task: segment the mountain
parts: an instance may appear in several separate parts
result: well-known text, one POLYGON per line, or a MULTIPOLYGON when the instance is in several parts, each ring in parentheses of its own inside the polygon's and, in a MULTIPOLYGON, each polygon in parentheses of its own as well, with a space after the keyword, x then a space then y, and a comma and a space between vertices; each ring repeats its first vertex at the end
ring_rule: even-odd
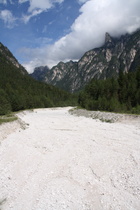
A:
POLYGON ((45 67, 43 66, 39 66, 41 67, 36 67, 34 70, 34 72, 30 74, 32 78, 33 78, 40 81, 44 81, 46 75, 49 69, 46 65, 45 67))
POLYGON ((76 100, 70 93, 68 93, 50 85, 37 81, 29 76, 27 72, 24 68, 24 67, 20 65, 16 59, 8 49, 9 48, 5 47, 1 42, 0 45, 0 115, 7 114, 8 112, 21 110, 35 108, 41 108, 57 106, 63 106, 76 105, 74 104, 76 100))
POLYGON ((23 75, 28 74, 24 67, 20 64, 19 63, 17 60, 10 51, 7 47, 5 47, 0 41, 0 63, 2 66, 2 63, 8 66, 9 64, 9 66, 11 65, 18 69, 23 75))
MULTIPOLYGON (((49 84, 52 84, 66 90, 71 92, 75 92, 81 90, 92 78, 99 79, 104 79, 114 77, 118 77, 119 72, 122 71, 124 72, 135 71, 140 64, 140 30, 139 30, 132 34, 128 34, 124 35, 119 38, 110 37, 109 33, 105 33, 105 42, 103 46, 98 48, 93 49, 85 53, 79 61, 77 62, 70 61, 66 63, 61 62, 48 71, 46 73, 41 80, 49 84)), ((35 79, 40 79, 39 77, 35 79)), ((39 71, 39 66, 38 69, 39 71)))
POLYGON ((67 91, 74 92, 72 85, 75 81, 75 74, 78 75, 77 69, 78 70, 77 66, 77 62, 70 61, 66 63, 60 62, 59 62, 57 66, 55 66, 49 71, 47 73, 44 80, 46 83, 51 84, 67 91))

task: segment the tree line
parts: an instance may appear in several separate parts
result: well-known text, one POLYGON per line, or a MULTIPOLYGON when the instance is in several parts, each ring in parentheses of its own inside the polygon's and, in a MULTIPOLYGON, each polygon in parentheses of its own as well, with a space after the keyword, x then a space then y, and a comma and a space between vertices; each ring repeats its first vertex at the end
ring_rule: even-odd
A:
POLYGON ((43 108, 61 106, 73 106, 77 105, 77 97, 78 99, 78 103, 80 106, 89 110, 96 110, 116 112, 129 112, 133 113, 140 114, 140 68, 135 72, 130 72, 125 74, 120 71, 118 79, 113 78, 104 80, 100 80, 92 79, 78 95, 74 95, 55 87, 35 80, 29 76, 26 72, 19 69, 11 62, 7 61, 7 58, 0 53, 0 115, 6 114, 10 112, 22 110, 26 109, 39 108, 43 108))
POLYGON ((111 79, 102 80, 98 80, 92 79, 86 86, 83 91, 79 94, 79 97, 78 101, 80 106, 89 110, 97 110, 115 112, 129 112, 131 113, 140 114, 140 67, 136 72, 122 73, 124 72, 120 71, 118 79, 111 78, 111 79))
POLYGON ((26 109, 38 108, 42 108, 58 106, 67 106, 71 105, 72 106, 76 104, 76 98, 71 94, 50 85, 45 84, 41 82, 36 81, 27 74, 23 72, 19 69, 14 66, 11 62, 7 62, 6 58, 4 56, 0 56, 0 115, 3 115, 8 113, 26 109))

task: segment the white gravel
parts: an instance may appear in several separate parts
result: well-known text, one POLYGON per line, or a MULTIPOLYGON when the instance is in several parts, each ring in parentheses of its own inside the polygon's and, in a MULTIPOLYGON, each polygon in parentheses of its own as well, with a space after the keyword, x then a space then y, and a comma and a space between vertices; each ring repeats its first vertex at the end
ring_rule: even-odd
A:
POLYGON ((70 115, 68 111, 71 108, 57 108, 55 109, 38 109, 31 112, 25 111, 18 114, 21 120, 25 122, 27 128, 19 126, 15 128, 15 123, 11 123, 11 128, 6 123, 8 132, 4 129, 4 125, 0 126, 0 134, 1 138, 0 151, 0 209, 3 210, 68 210, 140 210, 140 118, 134 120, 121 122, 111 123, 102 122, 97 119, 86 118, 82 116, 79 117, 70 115))

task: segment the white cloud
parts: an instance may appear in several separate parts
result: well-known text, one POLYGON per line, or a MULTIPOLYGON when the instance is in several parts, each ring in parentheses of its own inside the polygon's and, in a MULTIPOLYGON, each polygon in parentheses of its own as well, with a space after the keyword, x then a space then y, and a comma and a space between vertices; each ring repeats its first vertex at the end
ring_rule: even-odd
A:
POLYGON ((65 0, 19 0, 19 3, 24 3, 28 1, 29 1, 30 6, 29 6, 28 10, 28 14, 27 15, 23 15, 23 21, 26 23, 33 17, 45 11, 46 11, 51 8, 57 3, 61 3, 65 0))
POLYGON ((79 4, 80 3, 81 4, 82 3, 84 3, 90 0, 77 0, 79 4))
POLYGON ((31 18, 38 15, 42 13, 42 11, 40 8, 39 10, 35 10, 31 13, 33 14, 28 15, 24 15, 23 14, 22 19, 24 23, 28 23, 31 18))
POLYGON ((15 23, 16 19, 11 12, 12 11, 7 10, 3 10, 1 11, 0 12, 0 20, 1 18, 4 22, 7 28, 11 28, 15 26, 15 23))
POLYGON ((33 10, 39 9, 43 10, 50 9, 52 7, 52 3, 48 0, 38 0, 40 1, 36 0, 32 0, 31 2, 30 0, 30 6, 28 10, 30 12, 35 11, 33 10))
MULTIPOLYGON (((0 0, 0 4, 5 4, 5 6, 8 2, 8 0, 0 0)), ((14 4, 13 0, 9 0, 10 5, 11 4, 14 4)))
POLYGON ((0 0, 0 4, 7 4, 7 0, 0 0))
POLYGON ((20 2, 21 4, 26 2, 30 0, 19 0, 19 4, 20 2))
POLYGON ((33 10, 40 9, 44 10, 49 9, 56 3, 61 3, 64 1, 62 0, 30 0, 30 3, 29 12, 32 12, 33 10))
POLYGON ((14 1, 13 0, 9 0, 10 4, 14 4, 14 1))
MULTIPOLYGON (((47 49, 43 47, 41 48, 31 49, 27 48, 23 48, 18 52, 21 54, 25 55, 25 60, 26 60, 23 64, 23 65, 30 73, 33 72, 33 68, 44 65, 46 65, 46 63, 44 57, 44 53, 46 50, 47 49)), ((47 40, 43 40, 44 44, 47 44, 47 40)))
MULTIPOLYGON (((39 65, 45 64, 51 66, 58 63, 60 60, 65 61, 71 59, 79 59, 86 51, 100 46, 104 43, 105 33, 108 32, 113 36, 119 36, 126 33, 130 33, 134 31, 140 27, 140 14, 139 10, 140 6, 140 0, 97 0, 90 0, 85 2, 82 6, 80 10, 80 14, 71 27, 71 32, 57 41, 53 45, 44 47, 45 48, 36 49, 36 55, 29 64, 31 69, 39 63, 36 58, 40 59, 41 64, 39 65)), ((27 50, 30 51, 30 49, 27 50)))

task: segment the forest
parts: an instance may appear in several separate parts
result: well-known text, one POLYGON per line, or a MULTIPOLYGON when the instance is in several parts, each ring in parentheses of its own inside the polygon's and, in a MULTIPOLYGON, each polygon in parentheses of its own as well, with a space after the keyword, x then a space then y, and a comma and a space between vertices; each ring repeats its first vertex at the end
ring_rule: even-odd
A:
POLYGON ((124 73, 120 71, 118 79, 111 78, 111 79, 102 80, 98 80, 92 79, 86 86, 83 91, 80 92, 78 100, 80 106, 88 110, 96 110, 113 112, 126 113, 140 114, 140 68, 137 68, 139 69, 135 72, 124 73))
POLYGON ((39 108, 43 108, 61 106, 69 106, 69 105, 73 106, 77 104, 77 99, 71 94, 50 85, 45 84, 37 81, 30 77, 26 72, 22 71, 10 62, 8 62, 6 58, 1 53, 0 58, 0 115, 4 115, 8 113, 26 109, 39 108))
POLYGON ((42 82, 37 81, 29 76, 29 75, 23 67, 18 68, 12 61, 14 58, 10 51, 5 50, 4 46, 1 43, 0 60, 0 115, 4 115, 13 112, 21 110, 37 108, 43 108, 65 106, 79 106, 88 110, 96 110, 114 112, 118 112, 140 114, 140 66, 136 72, 122 73, 124 72, 120 71, 118 78, 114 78, 103 80, 99 80, 93 79, 86 85, 84 89, 77 94, 72 94, 51 85, 46 84, 42 82))

